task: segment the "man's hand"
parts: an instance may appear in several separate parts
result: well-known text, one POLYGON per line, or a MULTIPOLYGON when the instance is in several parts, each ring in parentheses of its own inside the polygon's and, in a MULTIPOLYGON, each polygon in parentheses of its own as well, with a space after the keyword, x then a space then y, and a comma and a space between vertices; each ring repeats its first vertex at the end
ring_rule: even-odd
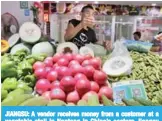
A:
POLYGON ((83 28, 87 30, 87 27, 93 28, 94 24, 95 26, 94 19, 92 18, 84 18, 81 23, 83 28))

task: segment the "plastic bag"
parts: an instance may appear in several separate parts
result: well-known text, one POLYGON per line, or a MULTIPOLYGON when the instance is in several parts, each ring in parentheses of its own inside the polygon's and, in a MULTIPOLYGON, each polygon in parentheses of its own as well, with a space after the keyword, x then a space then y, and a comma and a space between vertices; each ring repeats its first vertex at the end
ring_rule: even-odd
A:
POLYGON ((129 51, 130 49, 130 51, 133 50, 139 52, 146 52, 147 53, 151 48, 153 44, 149 42, 138 41, 132 40, 125 40, 124 43, 124 45, 126 45, 129 51))
POLYGON ((123 41, 116 41, 114 44, 114 48, 111 54, 111 57, 122 56, 126 57, 130 57, 130 55, 128 49, 124 46, 123 41))
POLYGON ((114 44, 114 48, 110 56, 110 60, 109 58, 105 63, 104 62, 103 69, 105 72, 106 73, 111 76, 121 76, 130 74, 131 72, 132 67, 133 63, 132 59, 129 53, 129 52, 125 46, 122 41, 116 41, 114 44))

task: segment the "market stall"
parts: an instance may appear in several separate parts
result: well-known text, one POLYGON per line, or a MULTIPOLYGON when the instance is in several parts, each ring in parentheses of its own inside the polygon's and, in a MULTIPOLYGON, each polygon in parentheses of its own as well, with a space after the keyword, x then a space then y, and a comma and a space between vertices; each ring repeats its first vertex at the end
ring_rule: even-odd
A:
MULTIPOLYGON (((2 106, 157 106, 162 105, 162 57, 158 54, 151 53, 152 43, 147 41, 137 41, 131 40, 132 36, 132 33, 136 28, 141 29, 140 23, 137 21, 138 17, 108 16, 96 16, 97 24, 95 30, 99 39, 112 40, 113 47, 106 49, 102 46, 91 43, 79 48, 73 43, 64 41, 63 37, 67 20, 74 17, 74 16, 57 15, 53 14, 48 20, 48 27, 52 26, 49 30, 44 33, 38 23, 36 22, 37 18, 34 19, 34 22, 30 21, 24 23, 20 26, 19 31, 13 34, 7 39, 1 40, 1 87, 2 106)), ((162 41, 161 34, 155 37, 155 39, 160 42, 162 41)))

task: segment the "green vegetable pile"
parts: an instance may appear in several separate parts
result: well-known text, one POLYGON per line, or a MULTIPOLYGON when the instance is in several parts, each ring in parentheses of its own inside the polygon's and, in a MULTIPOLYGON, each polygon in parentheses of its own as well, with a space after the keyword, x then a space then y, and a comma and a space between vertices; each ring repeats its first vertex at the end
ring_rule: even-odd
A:
MULTIPOLYGON (((9 96, 7 95, 12 95, 13 92, 18 89, 19 90, 23 90, 23 92, 28 93, 32 93, 33 91, 34 85, 35 87, 36 80, 35 75, 34 77, 32 66, 34 62, 38 61, 42 61, 44 60, 46 56, 44 55, 29 55, 27 51, 25 50, 19 50, 21 51, 17 51, 16 53, 12 55, 8 53, 6 53, 2 56, 1 61, 1 75, 2 85, 1 83, 2 89, 1 87, 2 95, 2 100, 9 96)), ((17 92, 16 95, 18 94, 17 92)))
MULTIPOLYGON (((144 83, 148 98, 154 102, 158 102, 157 96, 158 92, 162 90, 162 58, 161 58, 158 56, 151 53, 141 53, 133 51, 131 51, 130 54, 133 60, 133 62, 132 73, 129 75, 117 77, 108 77, 110 82, 130 80, 143 80, 144 82, 144 83)), ((104 62, 110 57, 108 56, 104 56, 106 57, 102 57, 103 62, 104 62)), ((160 99, 161 101, 162 99, 162 98, 160 99)))

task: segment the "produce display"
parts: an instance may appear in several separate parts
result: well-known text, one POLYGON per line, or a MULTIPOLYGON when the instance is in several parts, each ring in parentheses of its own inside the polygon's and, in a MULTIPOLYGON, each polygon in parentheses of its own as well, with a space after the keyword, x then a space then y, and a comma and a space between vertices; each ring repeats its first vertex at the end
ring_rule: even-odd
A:
POLYGON ((102 104, 102 95, 106 95, 107 100, 112 100, 112 90, 109 86, 107 82, 107 76, 101 69, 101 60, 97 57, 93 58, 92 56, 88 55, 83 56, 78 54, 70 54, 72 53, 61 54, 57 53, 52 57, 47 57, 46 59, 44 55, 29 55, 26 50, 22 50, 17 52, 14 54, 7 54, 3 55, 1 60, 2 66, 2 105, 15 106, 13 105, 28 106, 33 105, 37 106, 50 105, 48 106, 57 105, 83 105, 84 102, 86 103, 84 105, 90 105, 90 106, 102 104), (35 91, 36 95, 32 92, 35 91))
MULTIPOLYGON (((126 51, 130 57, 126 58, 126 56, 116 56, 112 58, 112 56, 108 55, 108 51, 102 46, 93 44, 88 44, 79 49, 76 45, 70 42, 60 43, 57 45, 52 44, 48 37, 41 35, 40 27, 30 22, 26 22, 21 27, 18 33, 13 35, 7 40, 1 40, 1 86, 1 97, 2 106, 155 106, 162 105, 162 58, 149 52, 148 52, 150 45, 144 44, 139 50, 138 45, 130 43, 128 49, 136 51, 126 51), (145 99, 141 97, 132 97, 132 99, 122 99, 123 104, 116 104, 113 100, 113 90, 111 87, 111 83, 119 81, 125 81, 127 80, 143 80, 148 99, 145 99), (124 66, 119 69, 120 65, 124 66)), ((120 51, 118 47, 116 53, 120 51)))
MULTIPOLYGON (((132 73, 129 75, 122 76, 118 77, 113 77, 109 76, 109 81, 112 82, 118 81, 131 80, 138 80, 140 79, 144 81, 144 83, 148 98, 153 102, 157 103, 158 102, 162 100, 161 98, 158 98, 159 92, 160 91, 162 91, 162 58, 161 58, 158 56, 151 53, 141 53, 133 51, 130 52, 130 53, 133 60, 133 64, 132 73)), ((110 57, 108 56, 104 56, 106 57, 102 57, 103 63, 110 57)))
MULTIPOLYGON (((162 103, 161 96, 162 98, 162 92, 161 87, 158 89, 160 85, 161 73, 162 71, 157 72, 158 63, 161 66, 161 62, 157 56, 150 54, 143 54, 136 52, 130 52, 135 64, 138 62, 139 66, 133 65, 132 74, 128 76, 118 77, 114 77, 108 76, 108 78, 106 73, 102 71, 102 64, 107 57, 103 57, 102 60, 98 57, 93 57, 90 55, 84 55, 68 53, 64 54, 60 53, 56 53, 53 57, 47 57, 44 55, 29 55, 26 50, 22 50, 17 52, 14 54, 4 54, 1 61, 2 65, 1 67, 2 69, 2 86, 1 90, 2 94, 2 106, 13 106, 17 105, 22 106, 102 106, 100 105, 109 106, 152 106, 161 105, 162 103), (144 68, 142 64, 146 64, 146 69, 155 68, 157 73, 155 75, 159 78, 159 84, 156 85, 152 83, 154 80, 150 80, 151 82, 145 82, 145 86, 148 94, 149 99, 148 100, 136 97, 130 100, 123 99, 123 104, 115 104, 112 99, 113 91, 108 81, 109 80, 110 82, 115 81, 135 79, 143 79, 146 81, 147 75, 142 78, 137 76, 139 75, 144 68), (151 61, 157 62, 156 65, 152 62, 150 66, 151 61), (145 60, 139 60, 139 56, 145 60), (153 98, 149 98, 151 93, 153 98), (154 57, 155 60, 151 60, 154 57), (151 89, 155 87, 157 89, 151 89), (136 75, 134 76, 134 72, 136 75), (157 76, 158 72, 159 76, 157 76)), ((151 71, 143 71, 145 72, 144 75, 151 71)), ((155 73, 152 70, 152 75, 155 73)))

